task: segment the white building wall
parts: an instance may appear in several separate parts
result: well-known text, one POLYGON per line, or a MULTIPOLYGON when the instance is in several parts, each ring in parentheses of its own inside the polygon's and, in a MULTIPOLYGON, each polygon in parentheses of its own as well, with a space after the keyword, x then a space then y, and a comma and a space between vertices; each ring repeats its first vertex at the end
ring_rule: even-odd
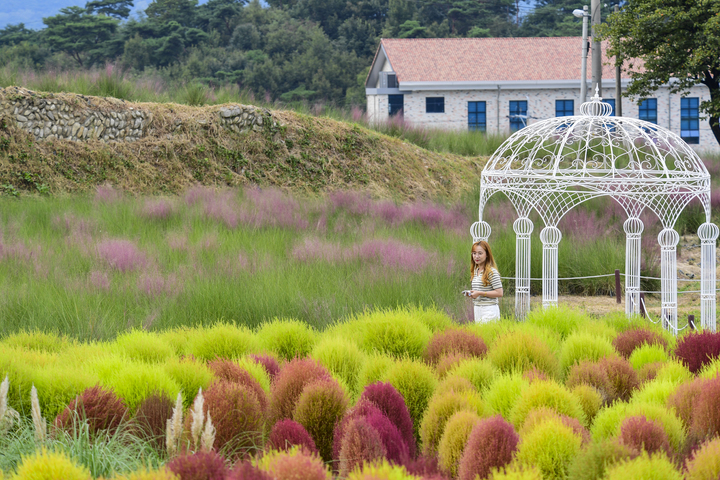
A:
MULTIPOLYGON (((404 117, 406 121, 420 127, 449 129, 454 130, 468 130, 468 101, 486 101, 486 124, 488 133, 502 132, 509 133, 509 101, 514 100, 527 100, 528 106, 529 124, 555 117, 555 100, 574 100, 574 114, 579 115, 580 100, 579 89, 541 89, 511 90, 502 88, 498 90, 419 91, 404 94, 404 117), (445 97, 445 113, 426 113, 426 97, 445 97)), ((657 98, 657 116, 659 125, 680 135, 681 95, 669 93, 669 88, 661 87, 651 98, 657 98)), ((368 95, 368 118, 374 121, 385 121, 388 117, 388 95, 368 95)), ((700 144, 693 146, 699 150, 720 151, 720 147, 710 129, 707 119, 700 115, 700 144)), ((622 111, 624 117, 639 118, 638 104, 633 99, 622 97, 622 111)), ((710 99, 706 86, 695 86, 686 97, 698 97, 700 102, 710 99)), ((605 100, 615 98, 615 87, 603 88, 602 96, 605 100)), ((595 94, 588 89, 588 100, 595 94)), ((385 64, 384 69, 390 66, 385 64)))

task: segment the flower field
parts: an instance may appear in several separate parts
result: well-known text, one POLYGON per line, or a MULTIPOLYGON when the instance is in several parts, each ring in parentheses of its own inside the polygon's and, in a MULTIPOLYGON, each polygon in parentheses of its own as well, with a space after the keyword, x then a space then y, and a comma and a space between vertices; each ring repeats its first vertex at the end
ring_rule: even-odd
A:
POLYGON ((0 343, 0 371, 6 380, 0 387, 0 467, 7 478, 228 479, 483 479, 588 479, 592 478, 717 479, 720 474, 720 334, 690 333, 677 339, 643 321, 618 315, 595 320, 567 307, 533 312, 524 323, 506 319, 496 323, 460 325, 436 308, 405 307, 369 310, 318 330, 299 320, 275 319, 252 328, 222 321, 208 326, 180 326, 155 333, 133 328, 111 340, 84 342, 54 334, 26 331, 5 336, 0 343))

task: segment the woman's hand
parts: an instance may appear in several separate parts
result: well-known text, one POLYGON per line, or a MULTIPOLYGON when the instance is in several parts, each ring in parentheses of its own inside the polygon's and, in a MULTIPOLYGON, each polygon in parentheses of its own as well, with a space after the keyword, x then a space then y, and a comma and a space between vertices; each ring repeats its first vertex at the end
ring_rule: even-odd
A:
POLYGON ((477 291, 471 290, 471 292, 469 296, 473 299, 477 299, 478 297, 482 296, 483 291, 477 291))

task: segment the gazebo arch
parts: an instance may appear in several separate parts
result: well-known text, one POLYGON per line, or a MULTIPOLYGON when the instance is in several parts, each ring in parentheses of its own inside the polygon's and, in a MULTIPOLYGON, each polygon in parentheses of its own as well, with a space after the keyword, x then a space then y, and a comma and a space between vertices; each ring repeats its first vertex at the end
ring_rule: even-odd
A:
POLYGON ((692 199, 698 198, 704 209, 706 220, 698 229, 702 249, 701 274, 701 315, 703 328, 715 330, 715 243, 720 231, 711 221, 710 198, 710 176, 698 154, 676 134, 655 124, 625 117, 610 117, 611 109, 596 93, 590 102, 581 104, 579 116, 550 118, 528 126, 514 133, 497 149, 482 172, 479 207, 479 220, 470 228, 473 240, 488 239, 492 227, 483 220, 483 210, 490 197, 500 191, 507 196, 518 214, 513 226, 516 236, 516 316, 524 318, 530 307, 530 236, 535 226, 528 216, 534 209, 544 224, 539 236, 543 244, 543 272, 542 285, 543 307, 557 305, 558 260, 557 253, 562 234, 558 227, 560 219, 575 206, 594 198, 610 196, 622 206, 627 216, 623 226, 626 236, 626 311, 628 315, 639 313, 641 238, 644 227, 640 215, 646 209, 655 213, 664 227, 657 238, 661 248, 661 292, 662 314, 670 328, 677 334, 677 275, 676 252, 679 236, 674 227, 677 218, 692 199))

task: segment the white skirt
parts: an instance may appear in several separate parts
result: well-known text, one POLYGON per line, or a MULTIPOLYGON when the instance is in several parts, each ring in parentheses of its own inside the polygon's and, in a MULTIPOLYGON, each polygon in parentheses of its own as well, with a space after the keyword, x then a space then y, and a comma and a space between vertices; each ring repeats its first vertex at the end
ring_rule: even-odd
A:
POLYGON ((500 320, 500 312, 499 307, 496 303, 495 305, 488 305, 480 306, 474 305, 474 315, 475 323, 483 323, 494 320, 500 320))

